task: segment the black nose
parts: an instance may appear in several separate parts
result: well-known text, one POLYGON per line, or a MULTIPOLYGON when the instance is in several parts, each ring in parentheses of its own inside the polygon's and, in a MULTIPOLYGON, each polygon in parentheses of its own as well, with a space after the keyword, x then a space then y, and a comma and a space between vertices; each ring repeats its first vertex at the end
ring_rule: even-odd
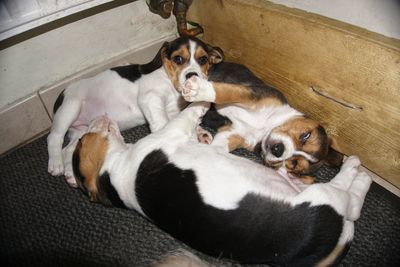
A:
POLYGON ((193 76, 196 75, 197 76, 199 75, 195 72, 190 72, 188 73, 187 73, 185 77, 187 78, 185 79, 188 79, 193 76))
POLYGON ((282 143, 278 143, 273 145, 270 147, 271 152, 275 157, 279 157, 282 156, 282 155, 284 151, 284 145, 282 143))

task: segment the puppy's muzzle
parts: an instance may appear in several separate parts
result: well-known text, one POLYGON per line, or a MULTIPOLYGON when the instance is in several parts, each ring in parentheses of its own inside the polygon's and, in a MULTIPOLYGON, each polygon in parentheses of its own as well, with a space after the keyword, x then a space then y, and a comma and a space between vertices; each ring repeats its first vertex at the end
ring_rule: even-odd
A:
POLYGON ((190 79, 192 76, 199 76, 198 73, 194 72, 190 72, 185 75, 186 80, 190 79))

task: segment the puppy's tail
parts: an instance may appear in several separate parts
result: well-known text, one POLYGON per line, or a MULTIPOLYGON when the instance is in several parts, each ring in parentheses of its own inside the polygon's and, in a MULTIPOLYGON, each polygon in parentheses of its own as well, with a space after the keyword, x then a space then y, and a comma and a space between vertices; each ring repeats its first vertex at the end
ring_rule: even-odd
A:
POLYGON ((198 257, 192 253, 186 250, 179 250, 170 253, 162 257, 161 260, 154 264, 149 267, 216 267, 210 264, 203 261, 198 257))

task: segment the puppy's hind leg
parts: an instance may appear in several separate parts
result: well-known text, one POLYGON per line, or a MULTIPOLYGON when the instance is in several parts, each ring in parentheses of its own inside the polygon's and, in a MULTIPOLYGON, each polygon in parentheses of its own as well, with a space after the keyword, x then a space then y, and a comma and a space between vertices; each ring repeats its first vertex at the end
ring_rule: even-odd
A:
POLYGON ((78 141, 82 136, 83 134, 87 132, 88 127, 86 126, 82 126, 78 128, 70 128, 69 131, 68 135, 70 139, 70 141, 68 145, 62 150, 64 167, 64 177, 67 183, 72 187, 77 187, 76 179, 73 172, 72 159, 75 148, 78 141))
POLYGON ((65 99, 63 103, 54 115, 52 127, 50 133, 47 138, 48 152, 49 157, 48 166, 48 172, 54 176, 60 175, 64 173, 64 167, 62 153, 62 146, 64 139, 65 135, 69 128, 79 115, 81 105, 81 101, 78 99, 65 99))
POLYGON ((372 182, 371 178, 367 173, 363 172, 359 172, 355 178, 348 191, 350 195, 350 203, 347 216, 348 220, 354 221, 358 219, 360 216, 361 210, 367 193, 369 189, 372 182))

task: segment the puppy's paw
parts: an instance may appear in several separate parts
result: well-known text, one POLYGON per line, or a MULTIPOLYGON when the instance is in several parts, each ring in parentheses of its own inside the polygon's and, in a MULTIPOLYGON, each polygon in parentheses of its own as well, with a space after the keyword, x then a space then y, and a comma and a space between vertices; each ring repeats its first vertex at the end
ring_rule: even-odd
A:
POLYGON ((64 174, 64 166, 63 162, 62 157, 61 155, 57 156, 54 156, 49 158, 48 167, 48 171, 51 175, 56 176, 58 176, 64 174))
POLYGON ((193 76, 187 80, 186 81, 181 89, 181 92, 184 99, 189 102, 197 102, 201 101, 212 102, 215 100, 215 92, 213 88, 211 83, 206 80, 201 78, 197 76, 193 76))
POLYGON ((350 198, 351 196, 350 204, 348 208, 348 212, 347 217, 348 220, 353 221, 357 220, 360 216, 361 210, 367 193, 369 189, 372 182, 372 179, 367 173, 363 172, 359 172, 356 176, 350 188, 349 187, 350 198))
POLYGON ((341 169, 343 169, 358 168, 361 164, 360 160, 357 156, 353 155, 351 156, 349 156, 344 162, 341 169))
POLYGON ((351 155, 353 156, 349 156, 344 162, 341 168, 340 173, 341 173, 345 174, 353 179, 355 178, 355 177, 358 173, 358 169, 361 164, 360 160, 357 156, 351 155))
POLYGON ((341 190, 347 191, 350 187, 353 181, 357 175, 358 175, 359 171, 358 169, 361 163, 358 157, 356 156, 349 156, 344 162, 338 174, 332 179, 330 184, 335 187, 341 190))
POLYGON ((212 134, 208 131, 199 126, 196 128, 196 132, 197 136, 199 142, 205 144, 211 144, 213 138, 212 134))
POLYGON ((64 176, 65 180, 69 186, 73 187, 77 187, 78 186, 76 180, 75 176, 74 176, 72 163, 66 163, 65 168, 64 176))
POLYGON ((74 188, 78 187, 76 180, 76 179, 73 174, 68 173, 68 175, 66 172, 64 179, 65 177, 65 180, 69 186, 74 188))

